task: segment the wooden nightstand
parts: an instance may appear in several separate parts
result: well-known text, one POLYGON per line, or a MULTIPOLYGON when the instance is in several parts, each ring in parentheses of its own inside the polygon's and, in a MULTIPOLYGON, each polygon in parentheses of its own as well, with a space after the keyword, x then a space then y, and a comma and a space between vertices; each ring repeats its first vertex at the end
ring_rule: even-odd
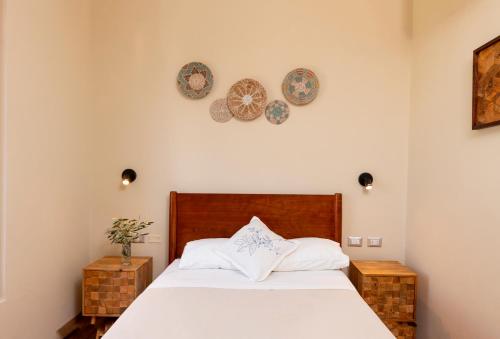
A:
POLYGON ((405 266, 396 261, 364 261, 352 260, 349 271, 349 278, 360 294, 367 303, 375 312, 398 339, 414 339, 416 334, 416 296, 417 274, 405 266))
POLYGON ((152 281, 152 257, 132 257, 131 265, 125 266, 121 264, 121 257, 108 256, 98 260, 87 266, 83 270, 82 293, 82 313, 84 316, 101 317, 118 317, 132 302, 152 281))

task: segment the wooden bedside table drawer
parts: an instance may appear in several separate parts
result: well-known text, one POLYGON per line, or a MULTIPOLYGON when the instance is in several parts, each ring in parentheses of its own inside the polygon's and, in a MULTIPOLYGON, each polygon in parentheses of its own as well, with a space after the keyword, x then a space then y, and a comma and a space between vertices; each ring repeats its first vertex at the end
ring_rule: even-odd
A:
POLYGON ((132 265, 122 266, 120 257, 105 257, 84 268, 83 272, 82 289, 82 314, 85 316, 105 316, 118 317, 152 281, 152 257, 132 257, 132 265))
POLYGON ((84 307, 83 315, 106 315, 121 314, 130 304, 136 297, 136 287, 135 272, 122 272, 100 271, 84 271, 84 293, 83 297, 84 307))
POLYGON ((390 320, 385 320, 384 322, 385 324, 397 339, 414 339, 416 336, 416 324, 412 322, 402 322, 390 320))
POLYGON ((412 277, 386 276, 380 276, 378 277, 364 277, 359 293, 376 313, 379 317, 387 319, 394 319, 411 321, 415 319, 414 311, 415 303, 415 293, 416 279, 412 277))
POLYGON ((361 296, 365 301, 398 339, 411 339, 415 338, 416 332, 416 296, 417 276, 415 272, 395 261, 370 261, 352 260, 349 270, 349 278, 361 296))

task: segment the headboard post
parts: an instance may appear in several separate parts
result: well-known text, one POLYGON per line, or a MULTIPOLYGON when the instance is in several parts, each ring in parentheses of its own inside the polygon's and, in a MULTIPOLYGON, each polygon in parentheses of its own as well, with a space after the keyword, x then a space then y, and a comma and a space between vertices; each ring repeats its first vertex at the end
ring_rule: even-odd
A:
POLYGON ((338 193, 337 193, 333 196, 335 197, 334 204, 334 224, 337 241, 341 246, 342 244, 342 194, 338 193))
POLYGON ((176 248, 177 240, 176 242, 177 230, 177 192, 173 190, 170 194, 169 222, 169 248, 168 263, 171 263, 175 258, 176 248))

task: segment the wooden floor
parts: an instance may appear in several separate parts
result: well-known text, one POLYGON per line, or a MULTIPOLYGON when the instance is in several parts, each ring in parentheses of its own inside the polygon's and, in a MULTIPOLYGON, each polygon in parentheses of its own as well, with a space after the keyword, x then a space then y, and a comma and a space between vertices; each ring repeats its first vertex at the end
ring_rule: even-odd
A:
POLYGON ((67 339, 95 339, 96 337, 97 330, 96 326, 88 324, 88 325, 78 328, 74 331, 68 335, 63 338, 67 339))
POLYGON ((66 332, 70 332, 62 336, 63 338, 68 339, 97 339, 101 337, 104 332, 104 329, 108 328, 112 325, 116 318, 97 318, 96 323, 91 325, 91 317, 84 317, 80 316, 74 320, 74 321, 66 331, 66 332))

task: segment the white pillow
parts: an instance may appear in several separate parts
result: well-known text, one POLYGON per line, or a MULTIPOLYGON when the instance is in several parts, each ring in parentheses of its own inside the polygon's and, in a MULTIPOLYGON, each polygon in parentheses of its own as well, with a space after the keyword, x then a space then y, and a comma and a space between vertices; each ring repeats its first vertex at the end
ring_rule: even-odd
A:
POLYGON ((286 257, 273 271, 296 271, 319 270, 329 270, 345 268, 349 266, 349 257, 343 253, 339 244, 331 240, 322 238, 296 238, 298 239, 291 239, 300 243, 300 247, 295 251, 286 257))
POLYGON ((273 232, 258 218, 254 216, 248 225, 244 226, 239 230, 223 245, 214 251, 225 259, 229 261, 244 274, 253 281, 263 281, 271 272, 283 259, 297 248, 298 244, 287 240, 273 232))
POLYGON ((214 249, 223 245, 229 238, 208 238, 188 242, 185 247, 182 254, 179 265, 179 269, 222 269, 237 270, 229 261, 214 253, 214 249))

